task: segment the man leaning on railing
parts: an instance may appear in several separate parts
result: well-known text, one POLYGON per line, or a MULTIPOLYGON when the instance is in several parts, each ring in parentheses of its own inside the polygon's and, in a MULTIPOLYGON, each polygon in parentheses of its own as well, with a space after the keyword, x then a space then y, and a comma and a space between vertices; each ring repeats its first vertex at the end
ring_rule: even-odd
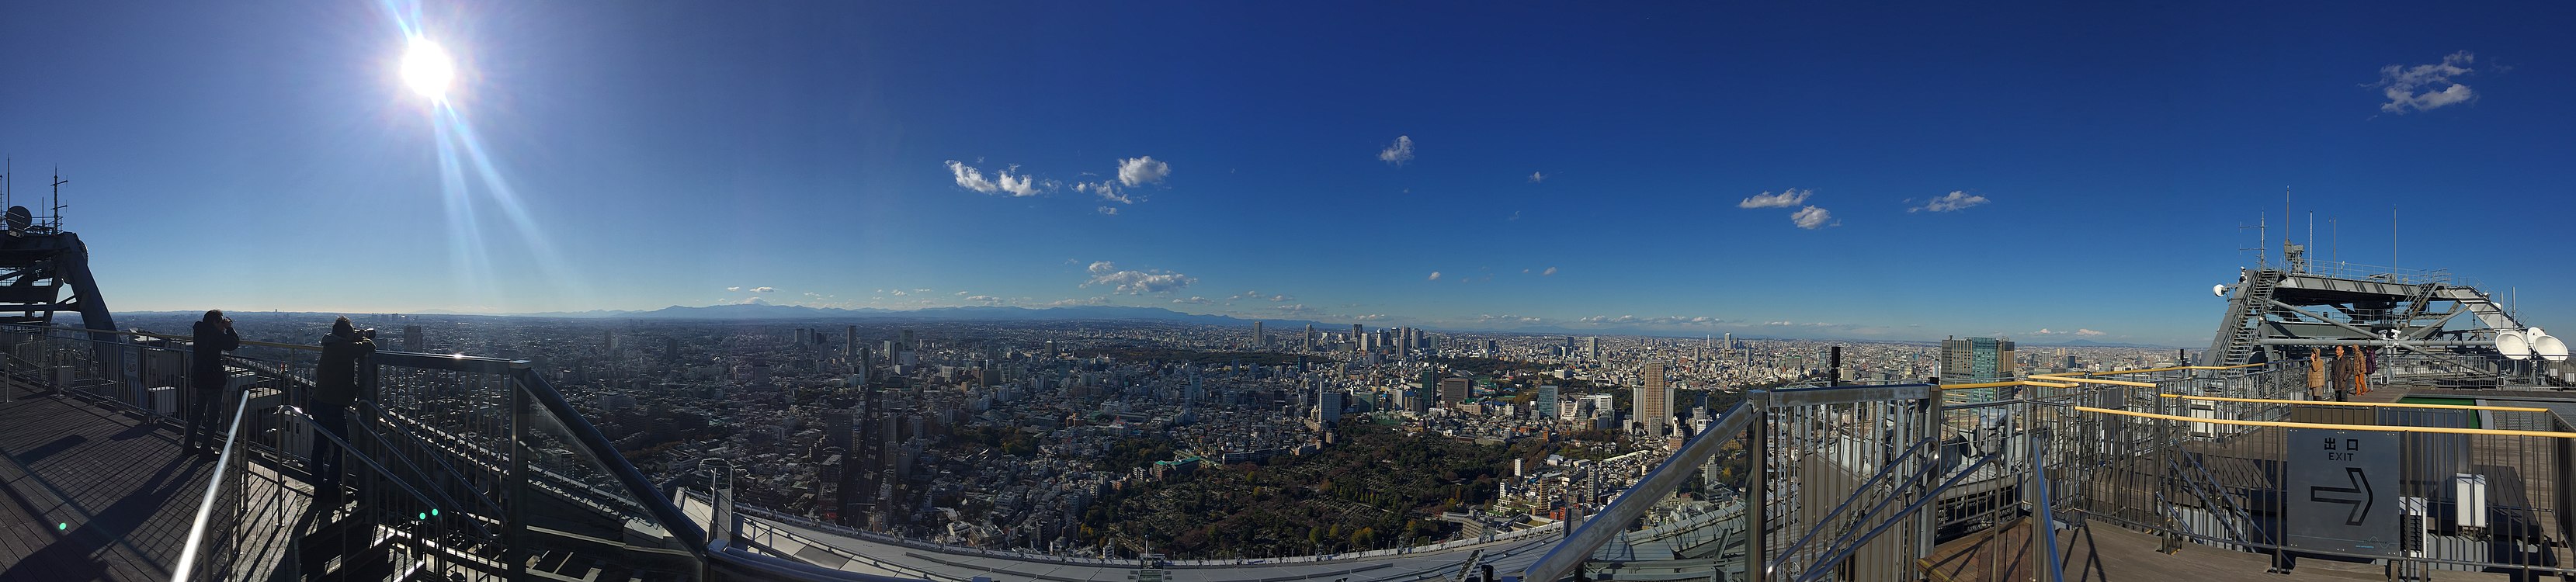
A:
POLYGON ((186 449, 192 453, 214 455, 217 451, 214 443, 225 429, 217 415, 222 414, 228 375, 224 373, 221 353, 237 349, 241 343, 231 321, 221 310, 208 310, 201 321, 194 323, 190 377, 193 390, 188 403, 186 429, 184 438, 186 449))

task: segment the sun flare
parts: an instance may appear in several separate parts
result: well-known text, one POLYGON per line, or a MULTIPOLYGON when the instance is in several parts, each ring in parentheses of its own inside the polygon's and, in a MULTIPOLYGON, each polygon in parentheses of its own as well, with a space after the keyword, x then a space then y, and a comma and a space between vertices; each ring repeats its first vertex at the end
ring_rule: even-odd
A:
POLYGON ((434 101, 443 99, 455 73, 455 66, 447 51, 434 41, 415 37, 411 42, 401 62, 400 73, 404 82, 415 92, 434 101))

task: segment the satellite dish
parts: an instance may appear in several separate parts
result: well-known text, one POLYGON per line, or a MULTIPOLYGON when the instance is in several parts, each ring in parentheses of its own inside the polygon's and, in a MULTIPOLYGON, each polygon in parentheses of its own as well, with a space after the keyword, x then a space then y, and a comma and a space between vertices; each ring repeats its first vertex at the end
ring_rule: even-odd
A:
POLYGON ((2517 331, 2498 331, 2495 341, 2496 349, 2505 357, 2512 360, 2521 360, 2528 359, 2532 354, 2531 346, 2527 338, 2517 331))
POLYGON ((2569 355, 2569 349, 2565 342, 2554 336, 2541 336, 2531 342, 2531 348, 2534 354, 2547 361, 2565 361, 2569 355))
POLYGON ((2216 285, 2213 285, 2212 291, 2213 295, 2224 298, 2226 294, 2227 286, 2223 284, 2216 285))
POLYGON ((2538 338, 2549 335, 2541 328, 2535 327, 2529 327, 2524 330, 2523 333, 2527 339, 2536 342, 2538 338))

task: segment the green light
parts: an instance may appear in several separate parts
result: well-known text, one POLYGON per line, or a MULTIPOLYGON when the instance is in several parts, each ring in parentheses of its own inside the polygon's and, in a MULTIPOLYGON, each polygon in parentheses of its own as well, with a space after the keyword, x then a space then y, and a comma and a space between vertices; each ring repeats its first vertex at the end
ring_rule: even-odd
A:
POLYGON ((416 519, 425 520, 428 515, 425 513, 417 514, 416 519))
POLYGON ((65 531, 68 527, 68 523, 58 523, 58 531, 65 531))
POLYGON ((439 515, 439 509, 433 508, 429 511, 429 515, 434 516, 439 515))

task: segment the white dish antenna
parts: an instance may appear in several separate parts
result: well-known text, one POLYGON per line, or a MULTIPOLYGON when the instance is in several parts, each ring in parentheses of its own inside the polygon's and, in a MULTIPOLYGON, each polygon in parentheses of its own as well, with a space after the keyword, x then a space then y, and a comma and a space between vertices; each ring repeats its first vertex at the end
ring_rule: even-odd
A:
POLYGON ((2529 327, 2522 331, 2526 339, 2536 343, 2537 339, 2548 335, 2542 328, 2534 327, 2529 327))
POLYGON ((2556 336, 2541 336, 2531 342, 2531 348, 2535 355, 2547 361, 2565 361, 2569 355, 2569 349, 2566 343, 2556 336))
POLYGON ((2222 298, 2226 296, 2227 286, 2223 284, 2216 285, 2213 285, 2212 291, 2214 295, 2222 298))
POLYGON ((2496 348, 2505 357, 2512 360, 2521 360, 2528 359, 2532 354, 2532 348, 2527 338, 2519 332, 2507 330, 2498 332, 2495 341, 2496 348))

